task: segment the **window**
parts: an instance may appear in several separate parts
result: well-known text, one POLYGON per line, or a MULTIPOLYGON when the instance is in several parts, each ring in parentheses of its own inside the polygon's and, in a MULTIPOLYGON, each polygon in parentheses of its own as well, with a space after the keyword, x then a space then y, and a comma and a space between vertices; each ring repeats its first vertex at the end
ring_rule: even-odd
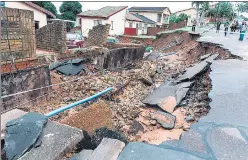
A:
POLYGON ((161 20, 162 14, 158 14, 157 17, 157 22, 161 22, 161 20))
POLYGON ((147 24, 144 24, 144 27, 146 31, 147 29, 147 24))
POLYGON ((100 24, 102 24, 102 20, 94 20, 94 26, 96 26, 100 24))
POLYGON ((133 28, 133 22, 129 22, 129 28, 133 28))
POLYGON ((79 18, 79 26, 83 25, 82 24, 81 18, 79 18))
POLYGON ((35 21, 35 30, 39 29, 39 21, 35 21))
POLYGON ((113 30, 113 21, 111 21, 111 30, 113 30))
POLYGON ((139 29, 142 29, 142 23, 139 23, 139 29))

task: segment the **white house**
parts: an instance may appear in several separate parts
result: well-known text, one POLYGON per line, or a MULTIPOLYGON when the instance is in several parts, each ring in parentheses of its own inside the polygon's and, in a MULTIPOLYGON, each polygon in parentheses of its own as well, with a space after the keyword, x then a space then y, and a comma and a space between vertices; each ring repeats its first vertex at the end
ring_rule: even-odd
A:
POLYGON ((48 18, 56 18, 56 16, 54 14, 47 10, 31 2, 17 1, 6 1, 5 3, 5 7, 12 8, 27 10, 33 11, 34 13, 35 29, 41 28, 42 27, 48 24, 47 23, 48 18))
POLYGON ((197 18, 196 17, 197 12, 195 8, 189 8, 187 9, 181 10, 174 13, 177 17, 178 16, 183 13, 191 17, 188 18, 187 25, 188 26, 192 26, 192 20, 197 18))
POLYGON ((164 24, 168 24, 169 22, 169 17, 171 13, 170 9, 167 7, 131 7, 130 9, 129 7, 129 12, 132 13, 138 13, 138 14, 146 17, 155 22, 156 22, 157 27, 158 26, 162 26, 164 24))
POLYGON ((109 36, 110 35, 120 35, 124 34, 125 20, 126 10, 127 6, 107 6, 97 10, 89 10, 78 14, 76 19, 76 24, 79 25, 81 24, 81 29, 83 36, 87 37, 88 35, 89 29, 92 29, 94 25, 95 26, 99 24, 111 24, 109 36))
POLYGON ((136 35, 148 34, 147 33, 147 28, 150 27, 154 27, 156 26, 156 22, 153 21, 144 16, 137 14, 128 13, 126 14, 125 29, 125 34, 130 35, 131 35, 132 30, 129 29, 131 28, 135 28, 136 30, 136 35))

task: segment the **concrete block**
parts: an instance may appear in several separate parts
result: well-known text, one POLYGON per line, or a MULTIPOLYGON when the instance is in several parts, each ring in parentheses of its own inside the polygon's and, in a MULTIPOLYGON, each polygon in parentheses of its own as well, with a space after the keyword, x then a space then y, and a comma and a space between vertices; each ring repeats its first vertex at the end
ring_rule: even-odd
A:
POLYGON ((46 126, 43 131, 41 138, 42 143, 39 147, 31 149, 31 150, 23 155, 19 160, 45 160, 43 159, 52 160, 61 160, 65 154, 71 150, 74 147, 84 138, 82 130, 75 128, 71 127, 67 125, 60 124, 56 122, 48 121, 46 126))
POLYGON ((120 153, 123 149, 125 147, 125 143, 122 142, 116 139, 104 138, 103 139, 98 147, 96 148, 88 159, 89 160, 116 160, 118 157, 120 153))

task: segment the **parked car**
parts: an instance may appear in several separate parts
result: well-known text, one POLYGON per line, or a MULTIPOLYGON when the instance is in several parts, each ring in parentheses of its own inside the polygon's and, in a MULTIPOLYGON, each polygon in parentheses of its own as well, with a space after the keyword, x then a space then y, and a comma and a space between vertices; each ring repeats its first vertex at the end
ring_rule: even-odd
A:
POLYGON ((79 48, 83 48, 84 46, 84 40, 81 34, 79 33, 67 33, 66 38, 66 44, 68 49, 79 48))
POLYGON ((108 37, 107 39, 107 43, 119 43, 119 40, 114 37, 108 37))

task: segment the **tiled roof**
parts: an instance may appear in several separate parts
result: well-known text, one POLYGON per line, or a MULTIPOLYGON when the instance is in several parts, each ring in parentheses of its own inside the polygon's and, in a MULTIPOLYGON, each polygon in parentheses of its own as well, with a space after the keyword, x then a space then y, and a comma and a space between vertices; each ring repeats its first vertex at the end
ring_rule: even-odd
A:
POLYGON ((138 18, 142 20, 143 22, 151 24, 154 24, 157 23, 148 18, 142 15, 136 14, 131 14, 138 18))
POLYGON ((34 8, 44 13, 53 18, 57 18, 56 17, 54 14, 47 10, 31 2, 23 2, 29 6, 34 8))
POLYGON ((130 10, 128 11, 144 11, 159 12, 164 12, 162 11, 166 9, 166 8, 170 9, 167 7, 132 7, 128 9, 130 10))
POLYGON ((128 13, 126 15, 126 20, 135 21, 141 22, 144 21, 140 19, 132 14, 128 13))
POLYGON ((190 8, 178 11, 173 14, 175 14, 179 12, 187 11, 188 10, 193 9, 197 10, 196 9, 192 7, 193 8, 190 8))
POLYGON ((98 17, 107 18, 127 8, 127 6, 107 6, 105 7, 104 7, 98 10, 89 10, 78 14, 79 16, 86 17, 98 17))

